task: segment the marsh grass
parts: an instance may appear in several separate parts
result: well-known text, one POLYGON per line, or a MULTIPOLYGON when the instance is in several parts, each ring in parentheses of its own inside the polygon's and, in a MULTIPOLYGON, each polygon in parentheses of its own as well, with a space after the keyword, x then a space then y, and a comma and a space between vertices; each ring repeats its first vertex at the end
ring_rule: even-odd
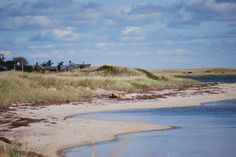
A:
POLYGON ((71 101, 77 101, 89 99, 89 98, 99 96, 102 94, 97 89, 134 92, 138 91, 154 89, 173 88, 181 86, 185 86, 197 84, 197 82, 173 77, 165 75, 160 75, 154 74, 145 70, 139 69, 130 69, 125 67, 109 66, 104 66, 95 68, 74 72, 52 73, 47 73, 43 74, 37 73, 27 73, 11 71, 12 72, 4 72, 0 73, 0 106, 8 106, 9 104, 16 103, 28 102, 32 103, 47 102, 51 103, 71 101))

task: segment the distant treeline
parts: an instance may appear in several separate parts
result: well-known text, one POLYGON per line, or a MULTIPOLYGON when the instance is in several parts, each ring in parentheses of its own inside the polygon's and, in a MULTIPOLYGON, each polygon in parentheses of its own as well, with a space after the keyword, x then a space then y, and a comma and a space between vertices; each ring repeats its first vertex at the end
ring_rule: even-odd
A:
POLYGON ((9 60, 5 61, 5 58, 3 54, 0 54, 0 71, 16 70, 21 71, 29 72, 36 71, 71 71, 76 69, 80 69, 87 68, 91 66, 91 64, 85 64, 84 62, 81 64, 76 64, 69 61, 68 65, 64 65, 64 62, 62 61, 57 64, 58 65, 52 66, 54 63, 50 60, 47 61, 40 64, 37 61, 35 65, 30 65, 25 57, 16 57, 11 60, 9 60))
POLYGON ((0 54, 0 71, 13 70, 22 70, 27 71, 29 72, 34 70, 34 66, 33 65, 29 65, 27 59, 24 57, 16 57, 11 60, 5 60, 5 58, 3 54, 0 54))

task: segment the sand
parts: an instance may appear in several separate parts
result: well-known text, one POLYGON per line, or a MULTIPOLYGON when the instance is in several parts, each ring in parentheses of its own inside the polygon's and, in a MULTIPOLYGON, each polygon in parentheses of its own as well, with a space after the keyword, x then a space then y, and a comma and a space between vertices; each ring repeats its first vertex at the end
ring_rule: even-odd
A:
MULTIPOLYGON (((117 134, 130 133, 143 131, 160 130, 170 129, 172 126, 164 126, 153 124, 147 124, 139 122, 133 123, 96 120, 81 119, 79 120, 66 119, 66 117, 76 114, 106 111, 121 110, 132 109, 151 108, 174 107, 178 107, 199 105, 202 103, 218 101, 230 99, 236 99, 236 84, 219 84, 206 89, 206 88, 197 89, 193 88, 185 90, 177 90, 177 89, 158 91, 152 91, 156 94, 174 93, 175 94, 170 94, 165 98, 159 98, 152 100, 138 100, 120 101, 108 99, 103 99, 95 100, 91 103, 75 103, 34 107, 30 106, 16 106, 11 108, 12 110, 8 112, 16 117, 22 117, 44 119, 44 120, 38 123, 31 123, 30 126, 13 128, 10 131, 0 132, 0 135, 8 138, 13 139, 25 144, 26 149, 37 152, 49 157, 61 156, 61 151, 68 148, 116 139, 117 134)), ((0 125, 1 130, 8 128, 6 125, 0 125)))

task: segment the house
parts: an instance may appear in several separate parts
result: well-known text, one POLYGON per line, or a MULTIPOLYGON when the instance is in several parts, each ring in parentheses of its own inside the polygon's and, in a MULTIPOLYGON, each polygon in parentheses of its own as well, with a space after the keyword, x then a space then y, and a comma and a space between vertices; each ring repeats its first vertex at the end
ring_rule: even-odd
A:
POLYGON ((50 71, 58 71, 58 67, 56 66, 44 66, 45 70, 50 71))
POLYGON ((56 66, 44 66, 37 63, 36 62, 35 69, 35 70, 40 71, 58 71, 58 67, 56 66))
POLYGON ((84 64, 77 64, 77 65, 80 69, 89 68, 91 67, 91 64, 86 64, 82 63, 84 64))
POLYGON ((1 65, 0 66, 0 71, 6 71, 7 69, 7 68, 1 65))
POLYGON ((70 61, 68 65, 63 65, 63 62, 58 64, 58 66, 42 65, 41 65, 37 63, 36 62, 35 69, 35 70, 40 71, 56 71, 54 72, 63 71, 73 71, 78 69, 82 69, 91 67, 91 64, 87 64, 81 63, 83 64, 77 64, 73 63, 70 61))

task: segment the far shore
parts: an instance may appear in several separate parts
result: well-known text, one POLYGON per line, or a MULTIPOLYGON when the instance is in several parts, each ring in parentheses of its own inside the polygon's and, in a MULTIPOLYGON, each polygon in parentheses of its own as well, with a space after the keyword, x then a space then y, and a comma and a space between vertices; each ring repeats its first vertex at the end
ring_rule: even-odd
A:
POLYGON ((32 120, 28 125, 20 126, 9 125, 8 123, 1 124, 0 129, 0 137, 5 137, 11 140, 15 140, 25 144, 27 149, 44 155, 50 157, 62 156, 61 151, 69 148, 101 142, 115 139, 117 135, 136 132, 171 129, 171 126, 165 126, 153 124, 148 124, 137 122, 133 123, 98 120, 82 119, 78 120, 66 119, 66 117, 77 114, 120 110, 135 109, 157 108, 172 107, 183 107, 200 105, 204 103, 226 100, 232 99, 236 99, 236 83, 232 84, 218 84, 208 87, 190 88, 182 90, 171 89, 151 92, 157 95, 165 95, 165 97, 143 100, 131 100, 121 101, 114 99, 97 99, 90 103, 78 103, 74 102, 72 103, 59 105, 37 106, 23 105, 10 107, 9 110, 2 114, 6 121, 11 117, 11 121, 16 121, 21 119, 26 120, 32 120))

